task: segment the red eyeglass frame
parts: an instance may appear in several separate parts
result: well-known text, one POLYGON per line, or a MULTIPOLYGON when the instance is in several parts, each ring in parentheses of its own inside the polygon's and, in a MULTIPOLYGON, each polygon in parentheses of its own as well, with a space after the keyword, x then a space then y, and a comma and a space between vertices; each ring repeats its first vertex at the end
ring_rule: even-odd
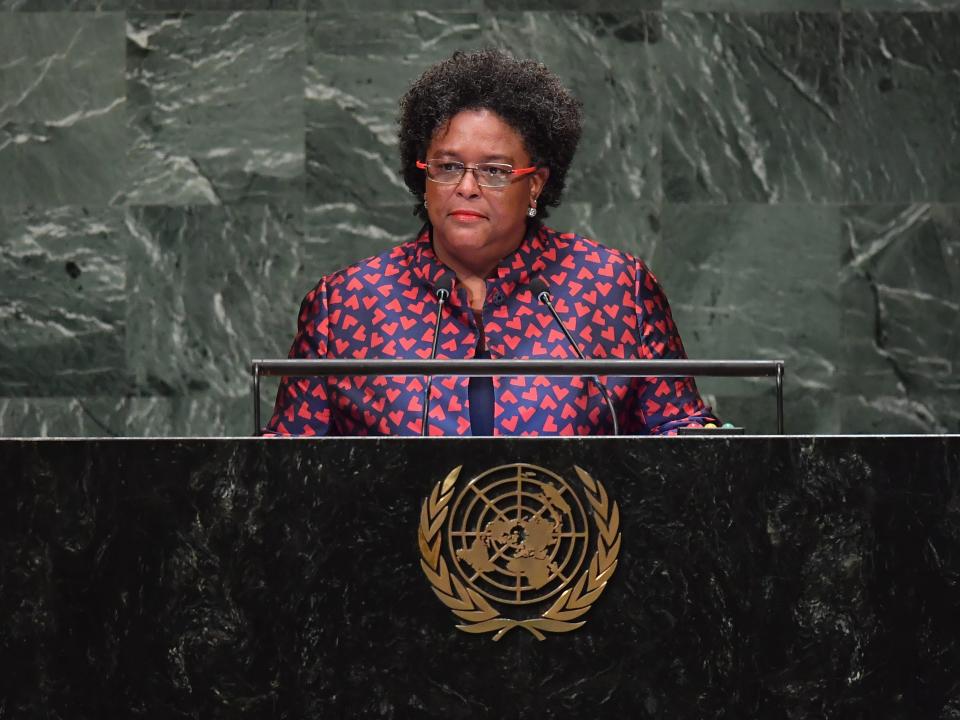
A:
MULTIPOLYGON (((533 173, 538 169, 538 166, 530 166, 530 167, 511 170, 510 175, 521 176, 533 173)), ((418 169, 427 170, 427 163, 417 160, 415 164, 418 169)), ((464 172, 469 169, 476 169, 476 164, 471 166, 464 163, 464 172)), ((500 164, 498 163, 483 163, 486 164, 500 164)))

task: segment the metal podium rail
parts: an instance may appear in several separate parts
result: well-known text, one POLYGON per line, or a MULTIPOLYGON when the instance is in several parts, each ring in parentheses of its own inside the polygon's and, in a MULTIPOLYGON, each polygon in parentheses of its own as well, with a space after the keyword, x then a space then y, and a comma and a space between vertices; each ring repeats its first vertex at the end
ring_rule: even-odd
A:
POLYGON ((342 375, 425 375, 516 376, 520 375, 559 376, 598 375, 633 377, 643 376, 662 377, 712 376, 717 377, 774 377, 776 381, 777 411, 777 432, 784 435, 783 400, 784 360, 586 360, 516 359, 495 360, 473 359, 452 360, 320 359, 314 360, 254 359, 251 365, 253 388, 255 434, 261 433, 259 392, 261 376, 304 377, 342 375))

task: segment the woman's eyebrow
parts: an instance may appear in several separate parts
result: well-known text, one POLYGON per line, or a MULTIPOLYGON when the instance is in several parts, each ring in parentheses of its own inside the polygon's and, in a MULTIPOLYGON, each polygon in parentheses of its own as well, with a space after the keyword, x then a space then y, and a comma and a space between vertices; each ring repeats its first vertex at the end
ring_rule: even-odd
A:
MULTIPOLYGON (((495 163, 512 164, 513 160, 511 156, 503 154, 491 154, 483 156, 481 162, 490 163, 495 163)), ((440 149, 431 155, 432 158, 444 158, 448 157, 452 158, 461 159, 461 154, 455 151, 440 149)))
POLYGON ((502 154, 491 154, 484 157, 484 162, 489 162, 510 164, 513 162, 513 158, 510 156, 502 154))

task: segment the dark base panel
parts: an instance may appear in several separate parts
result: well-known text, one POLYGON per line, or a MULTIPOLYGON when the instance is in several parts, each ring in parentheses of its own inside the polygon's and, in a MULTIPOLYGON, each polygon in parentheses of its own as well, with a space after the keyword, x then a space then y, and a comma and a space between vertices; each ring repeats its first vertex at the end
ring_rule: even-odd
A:
POLYGON ((895 437, 519 440, 151 440, 1 441, 3 501, 0 511, 0 718, 497 718, 952 718, 960 715, 960 437, 895 437), (572 479, 577 464, 603 484, 620 507, 622 542, 618 569, 579 630, 538 640, 520 628, 500 639, 460 632, 421 571, 417 535, 422 501, 453 467, 463 464, 462 479, 513 461, 531 463, 572 479))

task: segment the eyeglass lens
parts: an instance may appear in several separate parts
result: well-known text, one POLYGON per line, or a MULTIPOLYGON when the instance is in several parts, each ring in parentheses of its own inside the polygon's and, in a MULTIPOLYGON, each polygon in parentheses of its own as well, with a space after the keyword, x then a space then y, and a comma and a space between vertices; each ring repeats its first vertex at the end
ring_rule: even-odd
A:
POLYGON ((441 162, 429 161, 427 165, 428 177, 439 183, 452 184, 460 182, 464 174, 468 170, 473 171, 479 185, 491 187, 501 187, 509 185, 513 171, 512 166, 506 164, 490 163, 480 163, 474 166, 468 166, 458 161, 445 161, 441 162))

